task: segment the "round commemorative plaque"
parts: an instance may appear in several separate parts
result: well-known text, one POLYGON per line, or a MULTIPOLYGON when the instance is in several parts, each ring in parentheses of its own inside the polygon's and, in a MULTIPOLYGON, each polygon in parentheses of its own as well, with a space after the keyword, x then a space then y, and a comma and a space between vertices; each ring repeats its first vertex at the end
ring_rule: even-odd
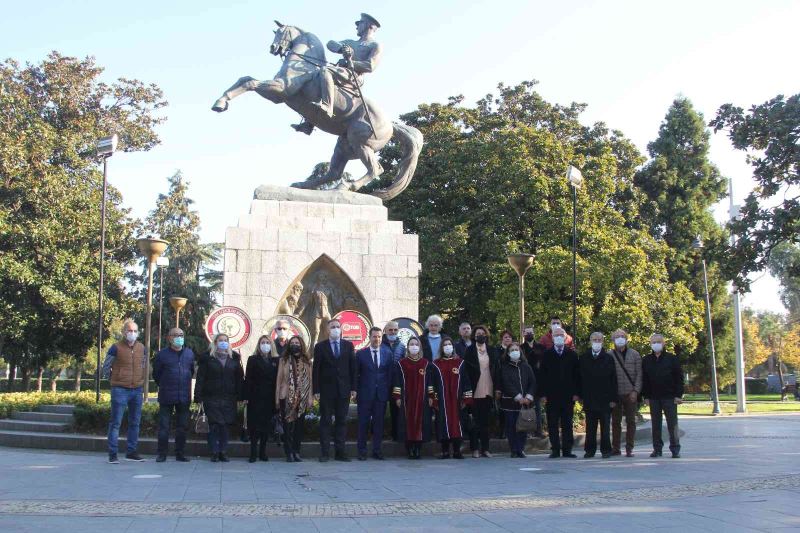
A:
POLYGON ((213 311, 206 320, 204 329, 207 339, 211 342, 214 336, 220 333, 227 335, 230 341, 231 349, 235 349, 243 345, 249 339, 252 328, 251 320, 245 311, 237 307, 231 306, 224 306, 213 311))
POLYGON ((369 331, 372 326, 368 318, 364 315, 356 311, 350 310, 346 310, 338 313, 333 317, 341 322, 342 328, 342 338, 353 343, 356 350, 363 348, 369 343, 369 331))
POLYGON ((409 339, 414 338, 419 338, 419 336, 423 334, 424 330, 423 326, 414 319, 406 317, 398 317, 391 320, 398 323, 398 338, 405 347, 409 339))
POLYGON ((295 336, 299 336, 303 341, 307 348, 309 348, 310 334, 308 329, 304 322, 300 319, 291 315, 279 314, 268 319, 265 323, 261 331, 261 335, 269 335, 271 340, 275 341, 277 337, 277 333, 274 329, 274 326, 278 320, 287 320, 290 325, 288 338, 295 336))

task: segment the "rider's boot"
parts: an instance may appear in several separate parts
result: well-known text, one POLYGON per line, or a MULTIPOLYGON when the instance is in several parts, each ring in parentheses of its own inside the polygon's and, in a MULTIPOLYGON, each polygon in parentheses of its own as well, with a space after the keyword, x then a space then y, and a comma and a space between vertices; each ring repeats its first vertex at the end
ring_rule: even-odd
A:
POLYGON ((295 131, 303 133, 309 135, 313 132, 314 126, 311 122, 303 121, 298 124, 292 124, 291 126, 295 131))

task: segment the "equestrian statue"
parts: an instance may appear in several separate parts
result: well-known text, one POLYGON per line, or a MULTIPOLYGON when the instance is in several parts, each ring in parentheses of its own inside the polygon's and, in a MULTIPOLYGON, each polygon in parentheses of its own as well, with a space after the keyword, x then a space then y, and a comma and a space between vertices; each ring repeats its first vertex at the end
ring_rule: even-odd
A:
POLYGON ((242 77, 215 102, 211 109, 218 112, 227 111, 230 100, 251 90, 274 103, 284 103, 301 115, 304 120, 292 127, 299 132, 310 134, 315 127, 339 137, 327 173, 319 177, 292 184, 296 188, 325 189, 338 182, 337 189, 356 191, 379 177, 383 171, 376 154, 394 135, 403 153, 395 178, 387 188, 375 190, 371 194, 385 200, 393 199, 406 188, 412 179, 423 143, 423 135, 414 127, 389 121, 383 111, 362 94, 363 77, 377 68, 381 57, 382 47, 373 37, 380 25, 374 17, 363 13, 355 24, 359 40, 328 41, 327 50, 343 56, 334 64, 328 63, 322 43, 314 34, 276 21, 278 28, 269 52, 283 59, 283 65, 272 80, 261 81, 251 77, 242 77), (343 179, 344 170, 348 160, 359 159, 367 169, 366 174, 358 179, 343 179))

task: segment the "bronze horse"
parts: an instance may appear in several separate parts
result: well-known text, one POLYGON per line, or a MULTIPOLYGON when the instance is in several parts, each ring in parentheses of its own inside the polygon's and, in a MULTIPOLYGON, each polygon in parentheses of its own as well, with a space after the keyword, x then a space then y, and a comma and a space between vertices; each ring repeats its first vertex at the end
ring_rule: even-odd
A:
POLYGON ((212 108, 216 112, 226 111, 230 100, 251 90, 275 103, 284 103, 297 112, 319 129, 338 136, 328 172, 317 179, 294 183, 292 187, 307 188, 319 188, 341 179, 348 160, 360 159, 368 171, 359 179, 341 182, 336 188, 355 191, 381 176, 383 170, 375 153, 383 148, 394 135, 401 146, 403 156, 399 163, 396 176, 388 187, 371 192, 385 201, 394 198, 406 188, 412 179, 423 142, 423 136, 416 128, 389 121, 381 109, 368 99, 338 87, 335 95, 333 116, 329 117, 311 102, 320 100, 320 85, 317 78, 321 69, 327 66, 324 45, 314 34, 275 21, 278 26, 269 52, 284 59, 282 66, 273 79, 263 81, 247 76, 241 78, 216 101, 212 108))

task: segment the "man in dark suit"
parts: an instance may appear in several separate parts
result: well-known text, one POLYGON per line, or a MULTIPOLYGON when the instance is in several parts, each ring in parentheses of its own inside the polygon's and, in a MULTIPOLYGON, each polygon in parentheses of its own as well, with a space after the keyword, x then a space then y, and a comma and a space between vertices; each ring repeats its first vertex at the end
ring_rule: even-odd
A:
POLYGON ((339 320, 333 319, 328 322, 328 339, 318 342, 314 348, 314 354, 312 384, 315 399, 319 401, 320 425, 320 462, 328 462, 331 437, 331 417, 335 415, 334 442, 336 460, 347 462, 350 460, 345 452, 346 420, 350 401, 355 400, 357 371, 354 347, 352 343, 341 338, 341 324, 339 320))
POLYGON ((545 402, 549 437, 551 446, 550 458, 556 458, 562 456, 566 458, 577 458, 572 452, 574 442, 573 427, 574 405, 577 400, 580 389, 580 383, 579 360, 576 352, 566 346, 566 331, 560 327, 553 330, 553 347, 545 351, 541 366, 542 386, 543 390, 542 401, 545 402), (559 428, 562 433, 559 437, 559 428))
POLYGON ((358 437, 358 460, 367 460, 367 435, 371 423, 373 436, 372 441, 372 458, 379 460, 384 459, 381 449, 384 425, 384 419, 391 386, 392 370, 394 362, 390 347, 382 342, 382 330, 376 326, 370 329, 370 344, 356 353, 357 371, 358 437))
POLYGON ((591 347, 580 357, 581 387, 580 395, 583 405, 586 421, 586 432, 584 450, 584 458, 591 458, 595 456, 597 449, 597 429, 600 425, 600 448, 603 459, 611 456, 612 449, 610 437, 610 421, 611 411, 617 400, 617 379, 615 365, 611 355, 603 347, 604 335, 599 332, 595 332, 590 335, 591 347))

